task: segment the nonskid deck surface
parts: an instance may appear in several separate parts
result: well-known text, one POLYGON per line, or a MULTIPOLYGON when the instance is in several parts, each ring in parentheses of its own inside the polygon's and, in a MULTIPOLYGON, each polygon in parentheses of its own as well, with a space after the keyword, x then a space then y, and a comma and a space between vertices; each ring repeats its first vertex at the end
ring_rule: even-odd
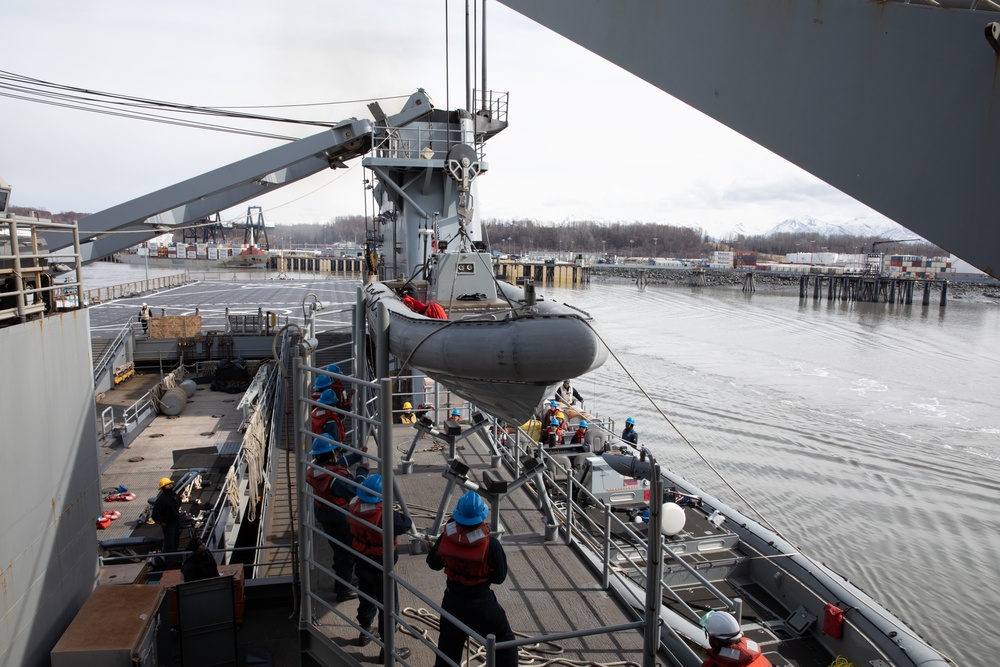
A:
MULTIPOLYGON (((203 489, 192 491, 191 502, 182 505, 182 511, 195 515, 202 509, 207 510, 223 485, 224 478, 243 436, 239 429, 243 413, 237 408, 239 396, 222 392, 212 392, 207 384, 200 384, 180 415, 176 417, 158 415, 127 449, 114 440, 101 446, 101 490, 108 491, 123 486, 136 495, 136 499, 128 502, 102 500, 108 493, 102 493, 101 511, 115 510, 121 513, 121 518, 113 521, 107 529, 97 529, 98 541, 134 536, 163 537, 159 527, 151 524, 137 524, 137 520, 147 507, 147 500, 158 495, 158 481, 165 476, 177 480, 190 469, 206 470, 203 489)), ((134 401, 159 381, 159 376, 138 376, 106 394, 98 405, 98 412, 108 405, 116 405, 116 414, 120 416, 120 403, 134 401)), ((188 531, 182 530, 180 547, 183 548, 190 536, 188 531)))
MULTIPOLYGON (((545 542, 543 516, 527 493, 519 489, 501 503, 502 542, 508 559, 509 573, 506 583, 493 587, 515 633, 532 636, 627 623, 633 621, 600 585, 600 581, 562 540, 545 542)), ((430 527, 447 483, 442 474, 446 467, 445 454, 434 447, 436 442, 426 436, 415 448, 413 473, 396 477, 419 530, 430 527)), ((641 664, 642 636, 637 630, 558 641, 556 646, 546 645, 522 648, 522 665, 527 651, 537 656, 536 662, 555 659, 612 663, 625 660, 641 664)), ((445 585, 445 573, 432 571, 425 563, 425 554, 411 554, 408 537, 400 538, 397 572, 439 605, 445 585)), ((380 647, 373 642, 363 649, 355 645, 358 632, 332 612, 325 610, 319 617, 319 628, 359 662, 376 659, 380 647)), ((479 439, 468 439, 458 453, 461 460, 470 466, 469 479, 482 481, 482 472, 490 468, 485 446, 479 439)), ((433 613, 417 597, 400 587, 400 608, 414 610, 408 617, 427 632, 428 639, 436 644, 437 629, 416 620, 417 609, 433 613)), ((433 665, 434 654, 414 638, 399 633, 396 645, 412 649, 409 665, 433 665)), ((415 431, 411 426, 394 426, 395 462, 411 444, 415 431)), ((353 620, 357 617, 357 600, 335 604, 336 609, 353 620)), ((317 559, 328 568, 332 554, 323 540, 316 547, 317 559)), ((331 580, 318 578, 316 584, 333 605, 331 580)), ((462 491, 456 491, 446 506, 451 511, 462 491)), ((500 476, 511 479, 506 470, 500 476)))

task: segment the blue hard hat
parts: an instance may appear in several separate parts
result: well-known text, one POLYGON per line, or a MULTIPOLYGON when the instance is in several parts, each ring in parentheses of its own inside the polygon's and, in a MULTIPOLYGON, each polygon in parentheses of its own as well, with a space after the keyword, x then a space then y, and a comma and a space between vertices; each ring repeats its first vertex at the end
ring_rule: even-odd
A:
POLYGON ((343 374, 340 368, 337 364, 329 364, 326 368, 327 371, 341 375, 343 374))
POLYGON ((319 402, 325 405, 329 406, 333 406, 339 404, 339 400, 335 392, 331 389, 327 389, 322 392, 319 398, 319 402))
POLYGON ((312 449, 309 453, 310 456, 315 457, 327 453, 335 451, 338 447, 329 441, 321 438, 316 438, 313 442, 312 449))
POLYGON ((630 417, 626 419, 625 423, 628 424, 634 425, 635 422, 633 418, 631 417, 630 417))
POLYGON ((314 390, 321 391, 328 388, 332 387, 332 381, 330 377, 325 375, 321 375, 317 377, 314 386, 314 390))
POLYGON ((461 411, 458 409, 454 409, 451 411, 451 415, 454 416, 461 416, 461 411))
POLYGON ((487 518, 489 514, 489 509, 481 497, 473 491, 469 491, 460 498, 451 517, 459 524, 467 526, 474 526, 484 522, 487 518))
POLYGON ((554 417, 551 420, 550 425, 554 426, 558 426, 559 425, 559 421, 558 418, 554 417))
POLYGON ((550 403, 550 407, 558 407, 558 403, 554 400, 553 399, 550 403))
POLYGON ((365 478, 361 486, 357 491, 357 495, 363 502, 372 503, 380 502, 383 488, 382 476, 377 473, 365 478))
POLYGON ((589 427, 587 422, 584 420, 583 420, 579 423, 579 427, 582 428, 587 428, 589 427))

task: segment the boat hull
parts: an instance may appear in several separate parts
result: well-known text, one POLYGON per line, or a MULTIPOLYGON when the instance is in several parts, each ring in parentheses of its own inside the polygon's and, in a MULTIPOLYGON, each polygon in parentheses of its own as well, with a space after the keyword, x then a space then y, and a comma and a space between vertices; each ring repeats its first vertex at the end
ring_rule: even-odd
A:
MULTIPOLYGON (((843 634, 843 638, 831 638, 817 628, 807 631, 834 655, 868 655, 871 643, 893 660, 892 664, 926 667, 946 667, 950 663, 921 639, 912 629, 847 579, 823 565, 814 562, 776 532, 765 527, 687 481, 672 471, 661 469, 661 476, 664 486, 701 499, 701 511, 706 514, 716 511, 726 519, 724 527, 736 535, 741 543, 755 561, 751 576, 755 584, 775 599, 784 600, 789 606, 803 610, 815 619, 823 619, 825 603, 833 603, 846 610, 845 621, 856 631, 843 634)), ((626 455, 604 454, 602 458, 617 472, 630 477, 649 479, 651 468, 649 461, 626 455)))
POLYGON ((389 350, 405 365, 418 369, 477 406, 515 424, 525 421, 562 380, 582 375, 600 366, 606 360, 607 352, 586 313, 552 301, 540 302, 536 313, 515 316, 512 312, 473 314, 457 320, 432 319, 411 311, 387 285, 377 282, 366 285, 365 290, 369 305, 368 312, 373 324, 378 312, 378 305, 385 305, 389 315, 389 350))

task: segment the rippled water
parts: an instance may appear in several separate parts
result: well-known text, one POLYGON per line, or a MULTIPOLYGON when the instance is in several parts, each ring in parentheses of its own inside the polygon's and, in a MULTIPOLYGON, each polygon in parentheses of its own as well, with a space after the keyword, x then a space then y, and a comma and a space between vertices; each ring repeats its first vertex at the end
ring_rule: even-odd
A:
MULTIPOLYGON (((855 582, 915 628, 934 645, 965 665, 986 664, 1000 644, 994 621, 1000 604, 1000 429, 996 378, 1000 369, 1000 306, 953 302, 944 308, 800 301, 796 293, 747 295, 729 288, 649 287, 642 291, 625 282, 595 284, 580 290, 540 290, 594 314, 613 353, 686 437, 794 544, 855 582)), ((736 507, 743 507, 651 405, 612 358, 600 370, 575 382, 592 410, 621 422, 630 415, 636 419, 641 441, 666 465, 736 507)))
MULTIPOLYGON (((640 292, 633 284, 606 282, 578 290, 545 288, 539 291, 585 309, 594 315, 612 351, 679 429, 766 518, 793 543, 858 584, 961 665, 990 665, 1000 644, 996 627, 1000 598, 1000 417, 996 378, 1000 371, 1000 306, 951 301, 946 308, 800 301, 796 293, 745 295, 736 288, 649 287, 640 292)), ((602 369, 575 382, 590 410, 622 422, 627 415, 635 417, 641 441, 664 464, 736 507, 745 507, 696 456, 611 357, 602 369)), ((94 286, 142 278, 142 266, 106 265, 83 273, 94 286)))

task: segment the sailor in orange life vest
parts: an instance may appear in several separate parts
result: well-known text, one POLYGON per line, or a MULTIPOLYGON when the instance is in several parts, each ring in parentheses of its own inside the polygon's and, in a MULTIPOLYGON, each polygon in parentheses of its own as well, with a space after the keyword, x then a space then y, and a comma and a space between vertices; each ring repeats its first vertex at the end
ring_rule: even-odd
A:
POLYGON ((563 429, 562 425, 557 417, 553 417, 549 425, 542 431, 542 444, 549 446, 557 446, 563 444, 563 429))
POLYGON ((707 658, 700 667, 737 667, 741 666, 762 667, 771 667, 772 663, 763 655, 757 643, 743 637, 739 624, 733 616, 726 612, 710 611, 700 620, 709 638, 710 647, 707 658))
POLYGON ((355 568, 355 557, 351 550, 352 538, 347 518, 346 510, 354 495, 354 488, 344 479, 352 479, 360 484, 367 475, 367 469, 360 466, 352 477, 349 467, 360 460, 361 456, 355 453, 340 456, 336 454, 338 447, 321 438, 313 440, 313 448, 309 454, 314 457, 313 464, 321 468, 308 467, 306 480, 315 495, 345 511, 341 511, 319 501, 314 501, 314 512, 324 531, 329 536, 328 540, 333 551, 333 569, 337 577, 343 581, 336 581, 334 587, 336 601, 341 602, 359 597, 345 582, 352 582, 355 568))
MULTIPOLYGON (((382 498, 383 481, 380 474, 373 474, 365 479, 355 498, 351 500, 349 507, 350 514, 349 523, 355 550, 379 564, 374 566, 362 558, 356 558, 356 571, 360 591, 382 605, 384 600, 383 593, 383 573, 381 565, 383 556, 382 533, 374 527, 382 528, 384 521, 382 498)), ((371 641, 370 633, 373 620, 378 612, 378 637, 385 637, 385 612, 362 595, 360 599, 357 617, 359 624, 363 630, 356 641, 359 646, 367 646, 371 641)), ((394 510, 392 514, 393 536, 393 562, 399 561, 396 547, 399 535, 408 532, 412 526, 412 519, 394 510)), ((396 654, 403 660, 411 654, 409 649, 397 647, 396 654)), ((398 587, 394 596, 395 614, 399 613, 398 587)), ((384 653, 380 653, 379 661, 384 661, 384 653)))
POLYGON ((553 400, 549 403, 549 407, 544 416, 542 423, 545 425, 549 425, 552 419, 557 417, 557 414, 560 412, 557 401, 553 400))
POLYGON ((340 402, 334 390, 330 388, 324 390, 317 401, 327 407, 314 407, 311 412, 311 430, 315 435, 328 434, 342 443, 345 439, 346 434, 341 416, 331 408, 335 406, 339 406, 340 402))
MULTIPOLYGON (((505 612, 489 585, 503 583, 507 576, 507 563, 505 553, 499 541, 492 537, 486 522, 490 510, 482 498, 472 490, 460 498, 449 522, 445 526, 442 533, 427 555, 426 562, 434 570, 444 570, 447 577, 446 588, 441 607, 482 636, 494 634, 498 643, 515 639, 505 612)), ((461 664, 463 648, 468 636, 445 617, 441 617, 438 649, 455 664, 461 664)), ((517 648, 508 648, 496 652, 496 667, 515 667, 518 663, 517 648)), ((434 667, 445 667, 449 664, 438 656, 434 667)))
POLYGON ((574 433, 571 440, 571 444, 586 444, 586 437, 589 426, 585 420, 582 420, 578 425, 578 429, 574 433))

